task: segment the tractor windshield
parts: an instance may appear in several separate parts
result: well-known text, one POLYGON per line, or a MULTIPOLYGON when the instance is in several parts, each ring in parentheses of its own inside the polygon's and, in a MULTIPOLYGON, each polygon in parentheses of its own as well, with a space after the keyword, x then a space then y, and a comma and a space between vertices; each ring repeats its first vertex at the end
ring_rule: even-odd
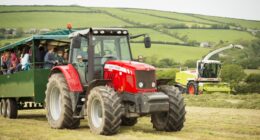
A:
POLYGON ((93 43, 95 50, 95 54, 96 58, 100 57, 101 59, 101 63, 103 64, 108 60, 131 60, 131 56, 130 49, 128 41, 127 36, 94 36, 93 39, 93 43))
POLYGON ((220 72, 221 66, 221 64, 217 63, 202 63, 202 66, 200 63, 199 67, 199 71, 200 77, 205 78, 218 78, 220 72))

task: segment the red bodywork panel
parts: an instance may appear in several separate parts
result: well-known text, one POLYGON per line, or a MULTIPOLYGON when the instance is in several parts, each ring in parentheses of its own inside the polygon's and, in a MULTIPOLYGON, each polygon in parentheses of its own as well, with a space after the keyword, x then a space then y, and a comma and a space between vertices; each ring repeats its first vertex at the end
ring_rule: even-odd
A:
POLYGON ((135 94, 149 92, 154 92, 158 90, 156 88, 146 89, 141 89, 136 87, 136 78, 135 71, 138 70, 148 71, 155 70, 155 67, 152 66, 147 64, 131 61, 121 61, 114 60, 110 61, 107 61, 104 67, 104 79, 111 80, 112 80, 111 86, 115 88, 116 91, 121 92, 125 92, 135 94))
POLYGON ((83 88, 81 84, 79 76, 77 71, 73 66, 72 64, 67 64, 69 65, 60 66, 56 66, 52 68, 52 71, 61 71, 66 79, 69 89, 72 92, 83 92, 83 88))

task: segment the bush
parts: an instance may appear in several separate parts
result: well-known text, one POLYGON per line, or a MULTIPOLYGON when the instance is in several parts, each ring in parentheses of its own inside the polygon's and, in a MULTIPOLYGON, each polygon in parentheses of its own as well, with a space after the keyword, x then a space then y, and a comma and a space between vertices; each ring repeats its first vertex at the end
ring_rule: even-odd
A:
POLYGON ((240 83, 235 86, 235 89, 237 93, 260 93, 260 85, 259 81, 258 83, 256 82, 252 82, 254 83, 240 83))
MULTIPOLYGON (((258 83, 256 82, 260 83, 260 74, 253 73, 251 74, 250 74, 246 77, 245 82, 248 83, 258 83)), ((260 88, 260 87, 259 86, 259 88, 260 88)))
POLYGON ((176 69, 168 69, 166 70, 157 70, 156 73, 157 79, 170 79, 172 80, 168 83, 171 84, 175 83, 175 76, 177 71, 178 73, 178 70, 176 69))
POLYGON ((237 84, 238 84, 243 80, 246 75, 242 67, 238 65, 234 64, 226 64, 228 65, 224 65, 222 70, 221 73, 221 77, 223 81, 230 83, 232 89, 233 88, 237 86, 237 84))
POLYGON ((196 68, 197 62, 197 60, 186 60, 184 64, 184 66, 188 67, 189 68, 196 68))

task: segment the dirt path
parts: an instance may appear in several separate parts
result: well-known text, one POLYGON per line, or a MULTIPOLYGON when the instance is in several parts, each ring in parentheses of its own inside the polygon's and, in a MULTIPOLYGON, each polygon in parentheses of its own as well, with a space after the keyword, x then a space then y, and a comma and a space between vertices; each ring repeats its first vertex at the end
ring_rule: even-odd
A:
POLYGON ((136 139, 141 140, 149 140, 153 139, 160 140, 189 139, 206 139, 215 139, 244 139, 260 139, 260 110, 238 109, 195 107, 187 107, 186 123, 184 129, 179 132, 158 132, 153 129, 149 117, 145 117, 141 118, 136 126, 132 127, 122 127, 118 135, 112 136, 98 136, 91 133, 87 125, 87 120, 82 121, 81 127, 76 130, 56 130, 49 127, 45 117, 45 113, 44 110, 23 111, 19 111, 19 118, 15 120, 11 120, 0 117, 0 140, 14 139, 35 140, 47 139, 50 140, 75 140, 80 139, 90 140, 109 139, 132 140, 136 139))

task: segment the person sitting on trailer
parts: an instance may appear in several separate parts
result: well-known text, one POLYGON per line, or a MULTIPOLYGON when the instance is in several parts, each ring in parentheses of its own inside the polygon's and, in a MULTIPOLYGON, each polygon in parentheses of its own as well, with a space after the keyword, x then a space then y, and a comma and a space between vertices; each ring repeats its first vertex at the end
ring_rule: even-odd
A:
POLYGON ((14 51, 11 51, 10 66, 7 71, 8 75, 9 74, 16 72, 17 72, 18 69, 17 68, 19 62, 17 57, 14 51))
POLYGON ((58 64, 58 61, 55 55, 54 48, 54 47, 49 46, 48 48, 48 52, 46 54, 44 58, 44 68, 46 69, 50 69, 54 66, 58 64))
POLYGON ((27 47, 26 46, 23 50, 21 57, 21 64, 20 62, 21 66, 21 69, 24 70, 29 70, 30 68, 29 52, 29 48, 27 47))
POLYGON ((57 58, 58 62, 60 65, 65 63, 64 56, 64 54, 63 50, 59 50, 57 53, 57 58))
POLYGON ((1 63, 2 73, 5 75, 7 72, 7 62, 6 64, 7 60, 6 53, 8 52, 4 52, 1 57, 1 63))

